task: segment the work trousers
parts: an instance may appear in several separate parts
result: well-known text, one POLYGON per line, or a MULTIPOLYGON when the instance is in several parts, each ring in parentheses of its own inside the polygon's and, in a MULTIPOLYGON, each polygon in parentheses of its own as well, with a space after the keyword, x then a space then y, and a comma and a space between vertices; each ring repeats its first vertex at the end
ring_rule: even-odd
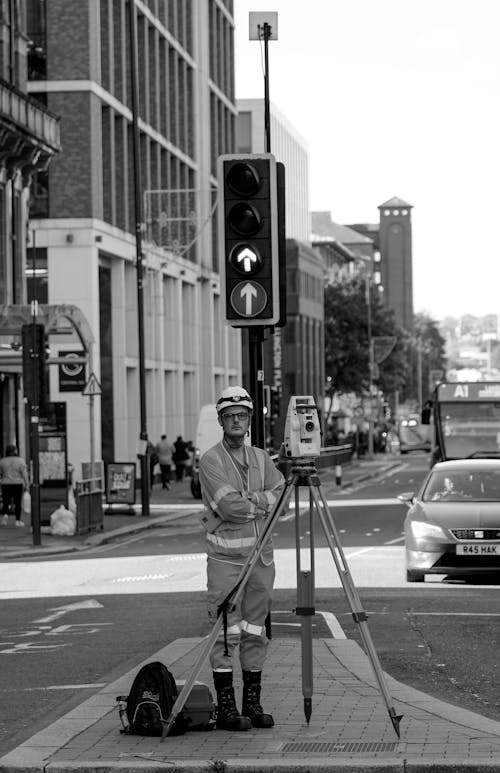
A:
MULTIPOLYGON (((212 670, 233 670, 232 658, 235 647, 239 644, 239 658, 242 670, 261 671, 265 661, 268 642, 265 630, 265 620, 271 608, 273 586, 275 575, 275 563, 265 566, 260 557, 248 578, 241 597, 234 610, 227 612, 227 638, 228 656, 225 655, 224 631, 222 627, 210 655, 212 670)), ((212 625, 216 623, 218 607, 237 582, 242 569, 242 565, 209 557, 207 561, 208 615, 212 625)))

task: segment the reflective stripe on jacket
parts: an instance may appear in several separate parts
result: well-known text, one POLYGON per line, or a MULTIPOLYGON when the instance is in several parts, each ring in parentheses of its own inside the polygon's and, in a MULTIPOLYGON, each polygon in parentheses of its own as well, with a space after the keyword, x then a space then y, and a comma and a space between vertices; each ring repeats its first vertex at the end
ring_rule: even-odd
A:
MULTIPOLYGON (((199 475, 205 511, 201 520, 207 532, 207 552, 209 556, 228 559, 249 556, 267 516, 278 498, 284 486, 284 479, 271 460, 268 453, 258 447, 245 446, 246 459, 248 467, 247 480, 247 490, 243 484, 239 471, 231 455, 221 441, 207 451, 200 461, 199 475)), ((272 561, 272 544, 270 536, 262 552, 262 557, 265 563, 272 561)))

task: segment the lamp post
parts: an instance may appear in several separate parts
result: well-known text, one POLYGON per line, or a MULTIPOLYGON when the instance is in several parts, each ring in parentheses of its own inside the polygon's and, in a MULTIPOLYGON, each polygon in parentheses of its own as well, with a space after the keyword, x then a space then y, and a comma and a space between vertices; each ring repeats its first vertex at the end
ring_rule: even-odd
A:
POLYGON ((372 396, 374 373, 375 369, 372 330, 371 295, 371 275, 365 274, 365 285, 367 312, 367 329, 368 343, 369 365, 369 407, 370 409, 368 417, 368 458, 372 460, 374 453, 373 424, 373 403, 372 396))
POLYGON ((133 137, 132 145, 134 169, 134 191, 137 289, 139 388, 140 416, 140 441, 139 452, 141 472, 141 511, 143 516, 149 516, 149 490, 150 480, 148 446, 145 369, 144 320, 143 285, 143 266, 144 258, 142 250, 142 229, 143 219, 142 210, 140 140, 138 118, 139 103, 138 90, 137 32, 135 0, 128 1, 129 18, 131 93, 133 137))

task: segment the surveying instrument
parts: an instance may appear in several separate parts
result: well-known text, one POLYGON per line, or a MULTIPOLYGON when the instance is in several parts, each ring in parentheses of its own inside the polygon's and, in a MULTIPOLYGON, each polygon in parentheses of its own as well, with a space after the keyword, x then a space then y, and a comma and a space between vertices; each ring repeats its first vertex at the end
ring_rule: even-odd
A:
POLYGON ((286 513, 291 495, 295 489, 295 516, 297 575, 297 605, 295 612, 301 619, 301 646, 302 688, 306 721, 309 723, 312 712, 313 678, 312 635, 312 618, 315 613, 314 596, 314 512, 318 516, 355 622, 359 627, 360 635, 396 734, 400 737, 399 725, 402 715, 397 715, 385 682, 385 678, 367 624, 367 617, 349 571, 334 521, 321 487, 314 460, 320 455, 321 443, 321 432, 317 407, 312 396, 291 396, 286 419, 284 441, 280 457, 284 461, 290 462, 290 472, 280 496, 266 520, 265 525, 243 567, 237 582, 219 606, 217 620, 203 647, 190 675, 178 696, 163 729, 162 742, 167 736, 184 706, 194 684, 223 626, 227 611, 239 602, 248 579, 278 519, 286 513), (302 571, 299 541, 300 502, 299 492, 301 487, 309 490, 310 569, 302 571))

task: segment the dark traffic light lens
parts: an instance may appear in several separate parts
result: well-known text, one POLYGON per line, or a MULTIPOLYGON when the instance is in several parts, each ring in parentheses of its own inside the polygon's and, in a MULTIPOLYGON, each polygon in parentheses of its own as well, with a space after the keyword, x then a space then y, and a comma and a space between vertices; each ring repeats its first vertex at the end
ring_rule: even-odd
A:
POLYGON ((251 205, 247 203, 238 203, 231 207, 228 216, 228 223, 234 231, 240 235, 249 237, 257 234, 261 228, 262 222, 259 212, 251 205))
POLYGON ((256 194, 259 190, 261 186, 261 179, 257 171, 253 165, 241 162, 233 165, 228 172, 227 177, 227 184, 234 193, 239 196, 246 196, 250 197, 256 194))

